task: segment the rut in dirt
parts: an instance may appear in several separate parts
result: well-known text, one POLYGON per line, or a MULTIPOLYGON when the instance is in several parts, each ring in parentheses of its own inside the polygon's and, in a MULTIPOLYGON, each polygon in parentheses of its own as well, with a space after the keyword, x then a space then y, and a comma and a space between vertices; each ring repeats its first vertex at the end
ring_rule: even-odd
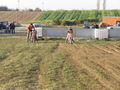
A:
POLYGON ((85 44, 60 44, 60 46, 61 50, 62 50, 67 53, 68 53, 68 56, 72 59, 70 59, 76 66, 79 70, 84 69, 88 75, 89 76, 93 76, 94 78, 92 79, 97 79, 100 84, 98 84, 106 88, 107 89, 113 90, 117 90, 120 89, 120 79, 119 74, 120 76, 120 68, 119 70, 120 63, 120 59, 119 61, 120 55, 120 47, 113 45, 109 45, 103 46, 92 44, 91 45, 85 44))

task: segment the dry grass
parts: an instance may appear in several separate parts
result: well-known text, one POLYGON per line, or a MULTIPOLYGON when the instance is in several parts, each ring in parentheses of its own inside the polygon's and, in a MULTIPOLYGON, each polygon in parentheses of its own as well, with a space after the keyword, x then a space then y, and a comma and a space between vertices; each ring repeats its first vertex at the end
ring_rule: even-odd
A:
POLYGON ((26 40, 19 38, 1 38, 0 41, 0 89, 4 89, 6 90, 8 89, 13 90, 11 89, 20 90, 119 90, 120 88, 120 59, 119 61, 120 55, 120 42, 118 41, 113 40, 106 42, 107 41, 102 41, 88 40, 84 39, 78 40, 77 44, 68 44, 64 43, 64 39, 60 38, 55 39, 51 38, 47 38, 43 41, 39 41, 35 43, 27 43, 26 40))

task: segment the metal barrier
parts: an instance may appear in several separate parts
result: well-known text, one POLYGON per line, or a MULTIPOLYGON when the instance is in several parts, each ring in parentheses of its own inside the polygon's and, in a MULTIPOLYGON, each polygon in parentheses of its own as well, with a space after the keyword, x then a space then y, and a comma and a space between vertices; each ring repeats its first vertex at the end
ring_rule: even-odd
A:
MULTIPOLYGON (((120 38, 120 29, 109 29, 111 30, 105 29, 81 29, 73 28, 74 33, 74 37, 89 38, 97 38, 101 39, 112 38, 120 38)), ((46 37, 66 37, 67 32, 67 28, 44 28, 43 32, 43 36, 46 37)))
MULTIPOLYGON (((43 36, 46 37, 66 37, 67 31, 67 29, 65 28, 44 28, 43 32, 43 36)), ((75 29, 73 28, 74 33, 74 37, 78 37, 89 38, 93 38, 94 36, 94 30, 92 29, 75 29)))
POLYGON ((112 38, 120 38, 120 29, 110 29, 109 32, 109 37, 112 38))

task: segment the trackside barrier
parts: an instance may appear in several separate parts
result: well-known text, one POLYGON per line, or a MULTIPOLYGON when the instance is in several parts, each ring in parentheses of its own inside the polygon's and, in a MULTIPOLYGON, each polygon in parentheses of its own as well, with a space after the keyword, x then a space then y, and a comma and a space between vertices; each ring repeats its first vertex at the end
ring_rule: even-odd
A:
POLYGON ((108 31, 110 30, 106 29, 95 29, 94 32, 95 39, 99 39, 100 40, 104 39, 108 39, 108 34, 109 32, 108 31))
MULTIPOLYGON (((115 38, 120 38, 120 29, 109 29, 111 30, 105 29, 79 29, 73 28, 74 32, 74 37, 89 38, 96 38, 100 39, 115 38)), ((67 32, 66 34, 67 28, 45 28, 44 27, 43 32, 40 32, 43 34, 40 34, 44 37, 66 37, 67 32)))
MULTIPOLYGON (((67 30, 67 28, 44 28, 43 32, 44 30, 43 36, 46 37, 66 37, 67 32, 66 34, 67 30)), ((92 29, 74 29, 73 27, 74 33, 74 37, 78 37, 89 38, 94 38, 94 30, 92 29)))
POLYGON ((120 38, 120 29, 110 29, 109 32, 109 37, 112 38, 120 38))

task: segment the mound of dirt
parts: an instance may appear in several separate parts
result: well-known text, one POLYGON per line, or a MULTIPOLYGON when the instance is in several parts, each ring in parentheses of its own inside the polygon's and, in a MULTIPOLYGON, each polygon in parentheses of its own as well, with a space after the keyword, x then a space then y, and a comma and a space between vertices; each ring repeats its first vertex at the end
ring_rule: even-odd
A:
POLYGON ((41 15, 43 15, 43 12, 38 12, 24 11, 0 11, 0 21, 7 21, 11 22, 16 21, 20 23, 28 22, 36 20, 39 18, 40 18, 41 15))

